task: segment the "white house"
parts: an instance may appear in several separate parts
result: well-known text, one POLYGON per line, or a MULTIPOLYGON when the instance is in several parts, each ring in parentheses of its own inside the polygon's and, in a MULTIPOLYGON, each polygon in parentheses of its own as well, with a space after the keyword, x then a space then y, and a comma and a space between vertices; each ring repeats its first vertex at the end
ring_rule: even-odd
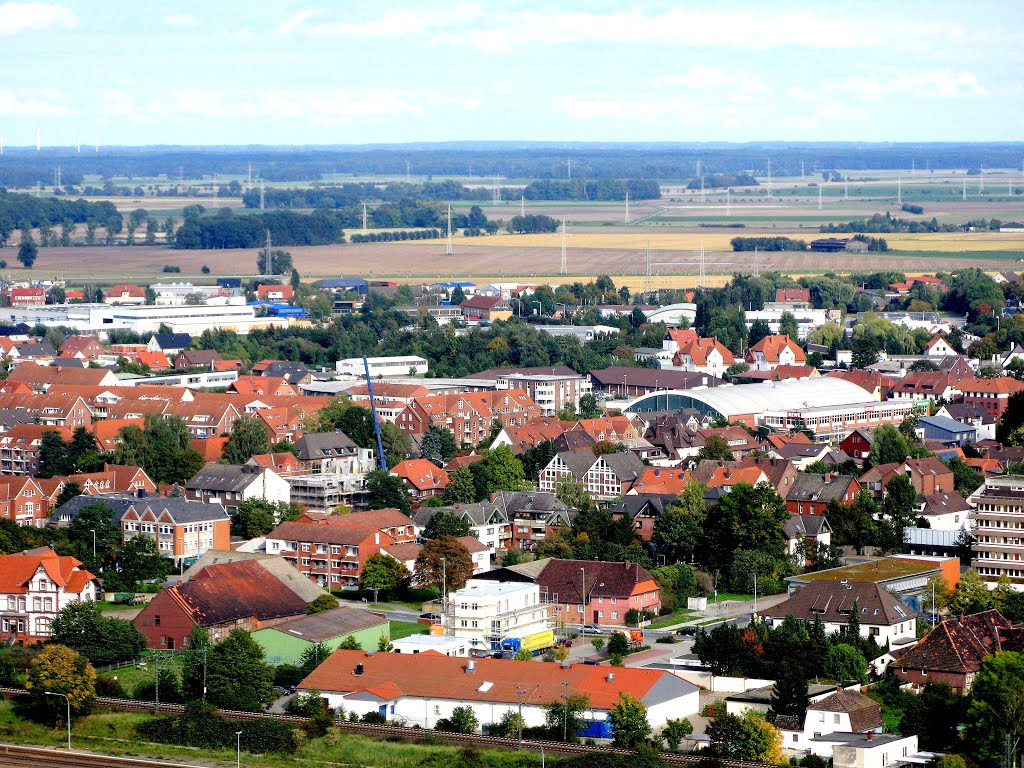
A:
POLYGON ((446 635, 424 634, 415 634, 391 642, 394 653, 417 654, 431 651, 445 656, 466 658, 471 654, 468 639, 446 635))
POLYGON ((447 609, 442 618, 446 634, 469 639, 472 649, 489 651, 498 650, 502 639, 510 637, 523 637, 550 629, 548 604, 541 600, 540 587, 536 584, 525 582, 498 582, 470 579, 464 588, 450 594, 447 601, 447 609))
POLYGON ((872 637, 881 646, 902 644, 915 636, 915 613, 879 584, 843 581, 812 580, 787 600, 760 613, 761 618, 775 627, 780 625, 787 616, 810 623, 820 619, 827 635, 847 630, 853 609, 857 606, 861 637, 872 637))
POLYGON ((842 690, 809 705, 802 723, 792 716, 780 716, 776 721, 776 726, 782 731, 783 747, 788 750, 805 750, 826 758, 832 757, 833 745, 841 739, 831 740, 832 736, 873 733, 880 734, 884 727, 880 704, 856 690, 842 690))
POLYGON ((329 706, 361 716, 372 711, 396 723, 433 729, 441 718, 449 718, 456 707, 470 707, 481 725, 499 722, 508 712, 521 713, 527 727, 544 725, 548 705, 562 701, 565 695, 585 694, 590 701, 582 716, 587 724, 580 736, 610 737, 611 733, 608 715, 624 692, 646 705, 649 724, 657 730, 669 719, 694 715, 699 711, 698 688, 667 671, 636 668, 620 668, 566 663, 562 665, 500 659, 470 659, 446 656, 431 650, 413 655, 406 653, 368 653, 360 651, 337 650, 299 685, 300 690, 318 690, 329 706))
POLYGON ((208 463, 185 484, 185 494, 188 499, 222 504, 227 508, 236 508, 244 501, 250 499, 263 499, 270 502, 291 502, 290 485, 285 479, 269 468, 253 464, 235 465, 208 463))
POLYGON ((89 600, 95 601, 99 594, 99 586, 95 576, 84 568, 83 564, 74 557, 58 555, 52 548, 44 547, 14 554, 0 555, 0 627, 4 637, 23 642, 47 640, 51 634, 51 622, 60 610, 69 604, 89 600))
POLYGON ((944 335, 940 333, 932 337, 924 346, 924 354, 928 357, 936 357, 955 356, 959 354, 947 341, 944 335))

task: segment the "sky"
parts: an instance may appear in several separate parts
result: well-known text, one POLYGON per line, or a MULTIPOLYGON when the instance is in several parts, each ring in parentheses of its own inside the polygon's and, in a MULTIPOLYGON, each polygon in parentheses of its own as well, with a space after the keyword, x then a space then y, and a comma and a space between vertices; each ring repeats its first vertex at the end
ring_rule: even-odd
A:
POLYGON ((38 128, 44 145, 105 144, 362 144, 474 140, 559 141, 1018 141, 1024 139, 1024 29, 1018 0, 976 0, 972 2, 739 0, 615 3, 598 0, 549 2, 490 0, 474 2, 239 1, 235 0, 0 2, 0 135, 7 146, 34 144, 38 128))

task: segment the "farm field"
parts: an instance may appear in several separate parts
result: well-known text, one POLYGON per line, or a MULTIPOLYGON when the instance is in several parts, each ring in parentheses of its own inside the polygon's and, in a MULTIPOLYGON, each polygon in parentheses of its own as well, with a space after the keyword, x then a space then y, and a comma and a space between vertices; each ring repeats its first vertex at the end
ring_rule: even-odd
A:
MULTIPOLYGON (((305 279, 344 275, 405 281, 454 278, 556 282, 593 279, 593 275, 634 276, 640 288, 645 270, 643 239, 627 241, 626 247, 579 247, 570 239, 567 276, 559 276, 560 249, 554 235, 544 235, 548 243, 532 246, 507 245, 497 246, 483 243, 481 237, 456 241, 453 256, 443 256, 443 241, 416 241, 288 248, 297 267, 305 279)), ((69 283, 98 282, 188 281, 209 283, 217 276, 255 274, 257 250, 174 250, 160 246, 41 248, 34 270, 24 271, 14 261, 15 249, 0 250, 11 266, 5 273, 12 278, 47 279, 62 275, 69 283), (180 267, 181 273, 162 273, 165 264, 180 267), (210 275, 201 274, 202 266, 210 266, 210 275)), ((823 254, 806 251, 758 253, 758 269, 802 274, 835 271, 891 269, 920 274, 969 266, 990 270, 1010 270, 1022 254, 1012 251, 976 251, 957 252, 912 251, 856 254, 823 254)), ((661 246, 651 272, 656 287, 682 287, 695 282, 698 266, 694 248, 661 246)), ((706 274, 727 275, 752 268, 754 254, 708 249, 706 253, 706 274)))

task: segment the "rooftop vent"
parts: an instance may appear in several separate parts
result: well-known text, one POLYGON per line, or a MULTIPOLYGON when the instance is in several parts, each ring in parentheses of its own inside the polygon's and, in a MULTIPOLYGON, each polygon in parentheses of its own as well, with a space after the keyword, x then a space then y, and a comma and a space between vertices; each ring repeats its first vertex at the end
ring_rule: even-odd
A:
POLYGON ((465 671, 467 674, 471 674, 475 672, 476 668, 476 663, 474 659, 470 659, 466 661, 465 671))
POLYGON ((606 681, 610 683, 614 681, 615 679, 615 674, 613 673, 608 673, 606 677, 606 681))

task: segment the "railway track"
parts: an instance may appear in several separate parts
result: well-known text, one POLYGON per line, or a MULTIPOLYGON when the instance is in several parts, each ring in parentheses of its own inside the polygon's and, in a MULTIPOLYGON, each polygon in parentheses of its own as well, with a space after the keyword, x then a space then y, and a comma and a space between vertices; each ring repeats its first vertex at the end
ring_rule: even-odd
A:
POLYGON ((163 760, 110 756, 74 750, 34 747, 6 744, 0 744, 0 766, 17 768, 201 768, 195 764, 180 763, 163 760))
MULTIPOLYGON (((351 722, 338 719, 335 725, 344 732, 380 739, 397 739, 417 743, 429 736, 442 738, 445 745, 514 751, 525 750, 553 755, 572 756, 601 753, 628 756, 631 751, 607 746, 549 741, 495 737, 478 734, 443 733, 412 727, 351 722)), ((0 744, 0 766, 33 766, 37 768, 90 768, 94 766, 111 765, 133 768, 160 766, 186 766, 165 761, 123 758, 126 762, 111 762, 123 759, 80 753, 0 744), (8 755, 16 754, 5 750, 36 750, 40 752, 39 759, 28 760, 21 757, 22 762, 8 762, 8 755), (83 761, 95 758, 98 762, 44 762, 60 758, 72 758, 83 761)), ((122 711, 155 713, 156 703, 120 698, 96 697, 94 706, 122 711)), ((227 710, 219 710, 220 714, 231 720, 247 720, 268 719, 297 724, 305 722, 306 718, 291 715, 227 710)), ((668 766, 693 766, 706 760, 706 756, 662 753, 661 757, 668 766)), ((738 760, 716 760, 717 764, 723 768, 778 768, 762 763, 738 760)), ((179 704, 160 704, 160 715, 174 715, 183 713, 186 706, 179 704)), ((30 692, 17 688, 0 687, 0 696, 28 696, 30 692)))

